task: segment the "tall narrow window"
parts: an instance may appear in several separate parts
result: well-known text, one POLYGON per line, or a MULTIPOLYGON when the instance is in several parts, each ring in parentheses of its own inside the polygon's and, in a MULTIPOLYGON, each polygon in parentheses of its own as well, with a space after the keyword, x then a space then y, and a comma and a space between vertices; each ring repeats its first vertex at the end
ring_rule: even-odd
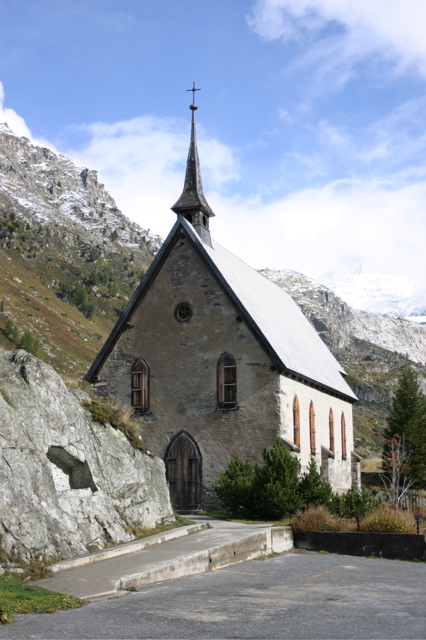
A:
POLYGON ((136 413, 145 413, 149 412, 149 368, 146 362, 142 359, 138 359, 133 366, 131 376, 131 403, 136 413))
POLYGON ((218 408, 223 409, 231 409, 235 408, 237 403, 236 392, 236 365, 235 360, 232 355, 226 353, 221 356, 218 362, 217 369, 217 392, 218 408))
POLYGON ((332 452, 336 451, 335 450, 334 428, 334 417, 332 409, 330 407, 329 418, 329 439, 330 443, 329 447, 332 452))
POLYGON ((315 455, 316 451, 316 443, 315 420, 315 414, 314 405, 311 400, 309 411, 309 423, 310 439, 310 443, 311 455, 315 455))
POLYGON ((294 437, 294 444, 300 448, 300 413, 299 402, 297 396, 295 396, 293 404, 293 415, 294 437))
POLYGON ((346 432, 346 425, 344 413, 342 411, 341 424, 341 429, 342 449, 342 459, 345 460, 347 459, 347 453, 346 432))

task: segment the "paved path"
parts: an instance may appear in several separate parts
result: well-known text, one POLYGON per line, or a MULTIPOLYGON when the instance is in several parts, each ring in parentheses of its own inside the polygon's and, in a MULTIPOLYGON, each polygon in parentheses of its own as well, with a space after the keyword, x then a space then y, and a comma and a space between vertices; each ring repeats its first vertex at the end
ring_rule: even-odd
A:
MULTIPOLYGON (((209 523, 211 528, 155 545, 145 549, 99 562, 62 571, 47 579, 41 580, 36 583, 50 590, 92 600, 121 595, 131 588, 139 588, 155 583, 202 573, 219 567, 253 558, 276 551, 282 551, 292 547, 289 528, 272 528, 266 525, 248 525, 197 516, 191 519, 197 522, 209 523)), ((131 550, 131 544, 113 548, 109 553, 115 554, 131 550)), ((182 531, 174 529, 175 534, 182 531)), ((90 559, 94 555, 84 557, 90 559)))
POLYGON ((0 639, 24 638, 33 640, 162 639, 214 640, 222 638, 263 639, 422 639, 426 639, 426 564, 305 552, 291 551, 275 557, 233 565, 215 571, 147 587, 136 593, 129 593, 124 597, 90 603, 79 610, 61 611, 54 614, 19 616, 16 622, 0 629, 0 639))

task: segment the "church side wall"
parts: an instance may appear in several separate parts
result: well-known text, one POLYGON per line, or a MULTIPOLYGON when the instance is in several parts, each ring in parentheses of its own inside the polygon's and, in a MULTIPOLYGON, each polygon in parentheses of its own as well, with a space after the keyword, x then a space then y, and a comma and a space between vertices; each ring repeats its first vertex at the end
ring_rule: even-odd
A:
POLYGON ((210 487, 218 481, 220 471, 225 469, 234 454, 260 464, 262 448, 271 447, 280 427, 280 376, 249 329, 241 319, 236 308, 203 263, 187 239, 181 238, 172 249, 161 270, 129 322, 132 326, 123 333, 100 373, 98 391, 128 406, 131 404, 131 369, 136 359, 143 358, 150 367, 150 414, 139 418, 142 437, 152 453, 163 458, 168 444, 182 430, 187 431, 198 443, 203 459, 203 474, 204 494, 210 496, 210 487), (232 354, 237 364, 237 410, 225 411, 217 409, 217 362, 225 352, 232 354), (193 314, 189 322, 178 322, 174 315, 176 304, 186 302, 192 306, 193 314))
POLYGON ((309 411, 311 400, 314 404, 315 414, 315 426, 316 452, 315 457, 318 469, 322 468, 324 478, 328 480, 336 491, 345 491, 352 487, 351 469, 353 445, 353 431, 352 408, 351 403, 324 393, 319 390, 287 377, 281 376, 280 386, 281 408, 281 429, 280 434, 290 441, 294 442, 293 409, 293 403, 296 395, 298 399, 300 408, 300 451, 297 455, 301 463, 303 472, 308 469, 311 457, 309 418, 309 411), (334 418, 334 428, 335 456, 333 460, 322 447, 330 450, 329 417, 330 409, 332 409, 334 418), (346 460, 342 460, 341 414, 345 415, 347 452, 346 460))

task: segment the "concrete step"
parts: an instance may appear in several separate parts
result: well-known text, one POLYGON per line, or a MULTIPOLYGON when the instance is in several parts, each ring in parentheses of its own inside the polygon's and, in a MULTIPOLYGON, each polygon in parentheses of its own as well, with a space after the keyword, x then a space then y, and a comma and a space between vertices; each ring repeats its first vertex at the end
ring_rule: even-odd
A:
POLYGON ((274 527, 262 525, 247 525, 199 517, 201 524, 211 526, 188 535, 184 535, 129 553, 59 571, 53 577, 35 582, 48 589, 90 600, 101 599, 123 595, 131 589, 139 589, 152 584, 189 576, 274 553, 280 553, 293 547, 292 531, 290 527, 274 527))

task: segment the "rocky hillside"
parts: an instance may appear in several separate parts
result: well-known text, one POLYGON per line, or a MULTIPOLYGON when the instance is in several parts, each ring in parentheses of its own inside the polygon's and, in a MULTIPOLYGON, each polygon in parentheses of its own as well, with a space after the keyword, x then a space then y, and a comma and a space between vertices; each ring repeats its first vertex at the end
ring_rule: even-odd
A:
POLYGON ((15 136, 6 125, 0 126, 0 345, 10 349, 20 344, 34 351, 62 372, 83 374, 160 246, 162 238, 150 234, 131 222, 118 210, 114 201, 98 181, 96 172, 76 165, 64 156, 34 145, 28 139, 15 136))
POLYGON ((426 326, 401 318, 355 310, 345 303, 328 288, 299 273, 288 270, 264 270, 260 272, 288 292, 348 373, 347 380, 360 400, 354 407, 356 449, 361 455, 369 457, 381 449, 381 436, 393 393, 403 367, 409 362, 418 372, 426 393, 426 326))
POLYGON ((174 519, 164 472, 164 465, 161 460, 133 448, 121 431, 93 421, 91 413, 80 404, 91 399, 82 391, 68 389, 54 369, 23 350, 0 353, 0 446, 2 458, 0 469, 0 549, 12 556, 21 555, 27 560, 34 558, 68 557, 89 552, 107 545, 132 539, 132 528, 155 527, 156 523, 174 519))

